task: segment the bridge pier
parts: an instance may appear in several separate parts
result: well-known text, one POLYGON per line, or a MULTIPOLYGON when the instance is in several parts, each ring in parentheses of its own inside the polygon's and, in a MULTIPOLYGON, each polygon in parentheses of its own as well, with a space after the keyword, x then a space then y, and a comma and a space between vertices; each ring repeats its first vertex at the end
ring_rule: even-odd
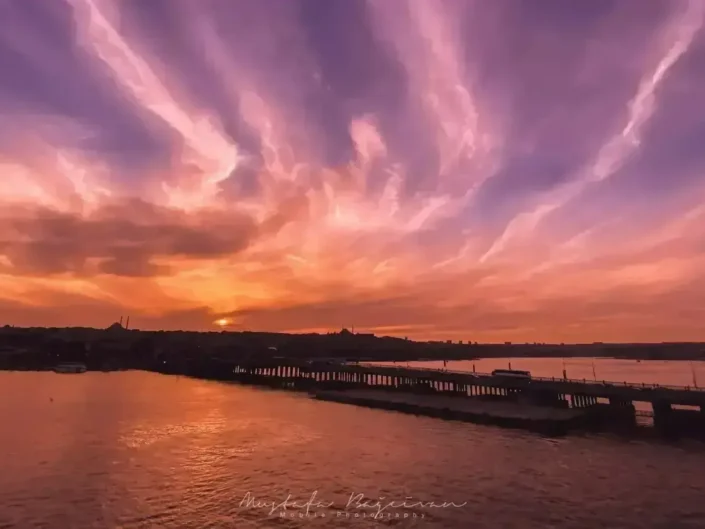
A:
POLYGON ((564 401, 561 401, 559 393, 549 390, 530 390, 526 392, 525 397, 532 404, 543 406, 561 406, 564 401))
POLYGON ((673 410, 670 403, 666 401, 654 401, 652 403, 654 427, 661 433, 665 435, 672 435, 676 433, 675 425, 673 419, 673 410))
POLYGON ((576 408, 586 408, 594 406, 598 403, 597 397, 590 395, 579 394, 571 395, 571 407, 576 408))
POLYGON ((697 435, 700 436, 705 434, 705 413, 702 406, 698 409, 675 409, 669 401, 654 401, 652 404, 654 415, 654 426, 659 432, 668 437, 677 437, 683 434, 697 435))

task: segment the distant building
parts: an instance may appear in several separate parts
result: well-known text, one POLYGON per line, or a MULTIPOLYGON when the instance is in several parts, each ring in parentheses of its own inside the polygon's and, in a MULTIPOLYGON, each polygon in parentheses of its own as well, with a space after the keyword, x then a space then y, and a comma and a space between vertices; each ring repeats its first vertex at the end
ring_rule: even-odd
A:
POLYGON ((126 330, 120 323, 116 322, 115 322, 106 329, 107 332, 115 333, 117 332, 121 332, 125 330, 126 330))

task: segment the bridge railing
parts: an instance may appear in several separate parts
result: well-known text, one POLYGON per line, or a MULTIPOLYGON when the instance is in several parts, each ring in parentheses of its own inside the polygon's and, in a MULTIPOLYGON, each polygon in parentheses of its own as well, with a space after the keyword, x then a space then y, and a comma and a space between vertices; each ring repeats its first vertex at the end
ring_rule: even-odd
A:
POLYGON ((564 382, 578 384, 592 385, 611 386, 630 387, 636 389, 666 389, 688 391, 694 391, 705 392, 705 388, 700 388, 693 386, 686 386, 659 384, 619 381, 601 380, 579 379, 566 379, 559 377, 532 377, 532 380, 547 381, 564 382))
MULTIPOLYGON (((694 386, 686 386, 659 384, 639 383, 621 381, 578 379, 574 379, 558 377, 540 377, 532 376, 530 380, 534 381, 549 382, 556 382, 577 384, 607 386, 630 387, 634 389, 661 389, 698 392, 705 393, 705 388, 701 388, 694 386)), ((358 364, 368 367, 405 371, 427 372, 429 371, 441 373, 455 374, 480 378, 494 378, 491 373, 450 370, 442 368, 425 368, 413 367, 366 364, 358 364)))

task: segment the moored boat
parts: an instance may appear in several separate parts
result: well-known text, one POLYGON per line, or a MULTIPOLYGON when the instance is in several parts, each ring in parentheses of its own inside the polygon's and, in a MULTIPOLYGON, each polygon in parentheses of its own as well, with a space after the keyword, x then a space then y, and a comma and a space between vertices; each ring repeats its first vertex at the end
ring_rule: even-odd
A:
POLYGON ((63 363, 58 365, 53 368, 54 372, 67 374, 68 373, 83 373, 87 371, 87 368, 85 364, 79 363, 63 363))

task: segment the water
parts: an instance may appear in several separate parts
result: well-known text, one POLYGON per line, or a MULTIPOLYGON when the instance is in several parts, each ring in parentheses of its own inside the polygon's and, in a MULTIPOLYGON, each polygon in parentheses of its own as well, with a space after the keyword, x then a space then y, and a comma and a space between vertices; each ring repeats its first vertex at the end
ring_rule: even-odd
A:
MULTIPOLYGON (((659 444, 593 436, 548 440, 532 434, 310 400, 304 395, 141 372, 64 374, 0 371, 0 527, 5 528, 253 528, 355 527, 508 528, 705 528, 705 446, 698 443, 659 444), (463 506, 390 508, 381 519, 346 517, 345 506, 352 493, 374 498, 385 496, 384 504, 410 496, 417 501, 454 502, 463 506), (328 507, 311 507, 309 518, 278 518, 279 511, 247 504, 248 495, 256 501, 282 503, 289 493, 302 504, 315 492, 328 507)), ((351 506, 346 514, 371 512, 351 506)))

